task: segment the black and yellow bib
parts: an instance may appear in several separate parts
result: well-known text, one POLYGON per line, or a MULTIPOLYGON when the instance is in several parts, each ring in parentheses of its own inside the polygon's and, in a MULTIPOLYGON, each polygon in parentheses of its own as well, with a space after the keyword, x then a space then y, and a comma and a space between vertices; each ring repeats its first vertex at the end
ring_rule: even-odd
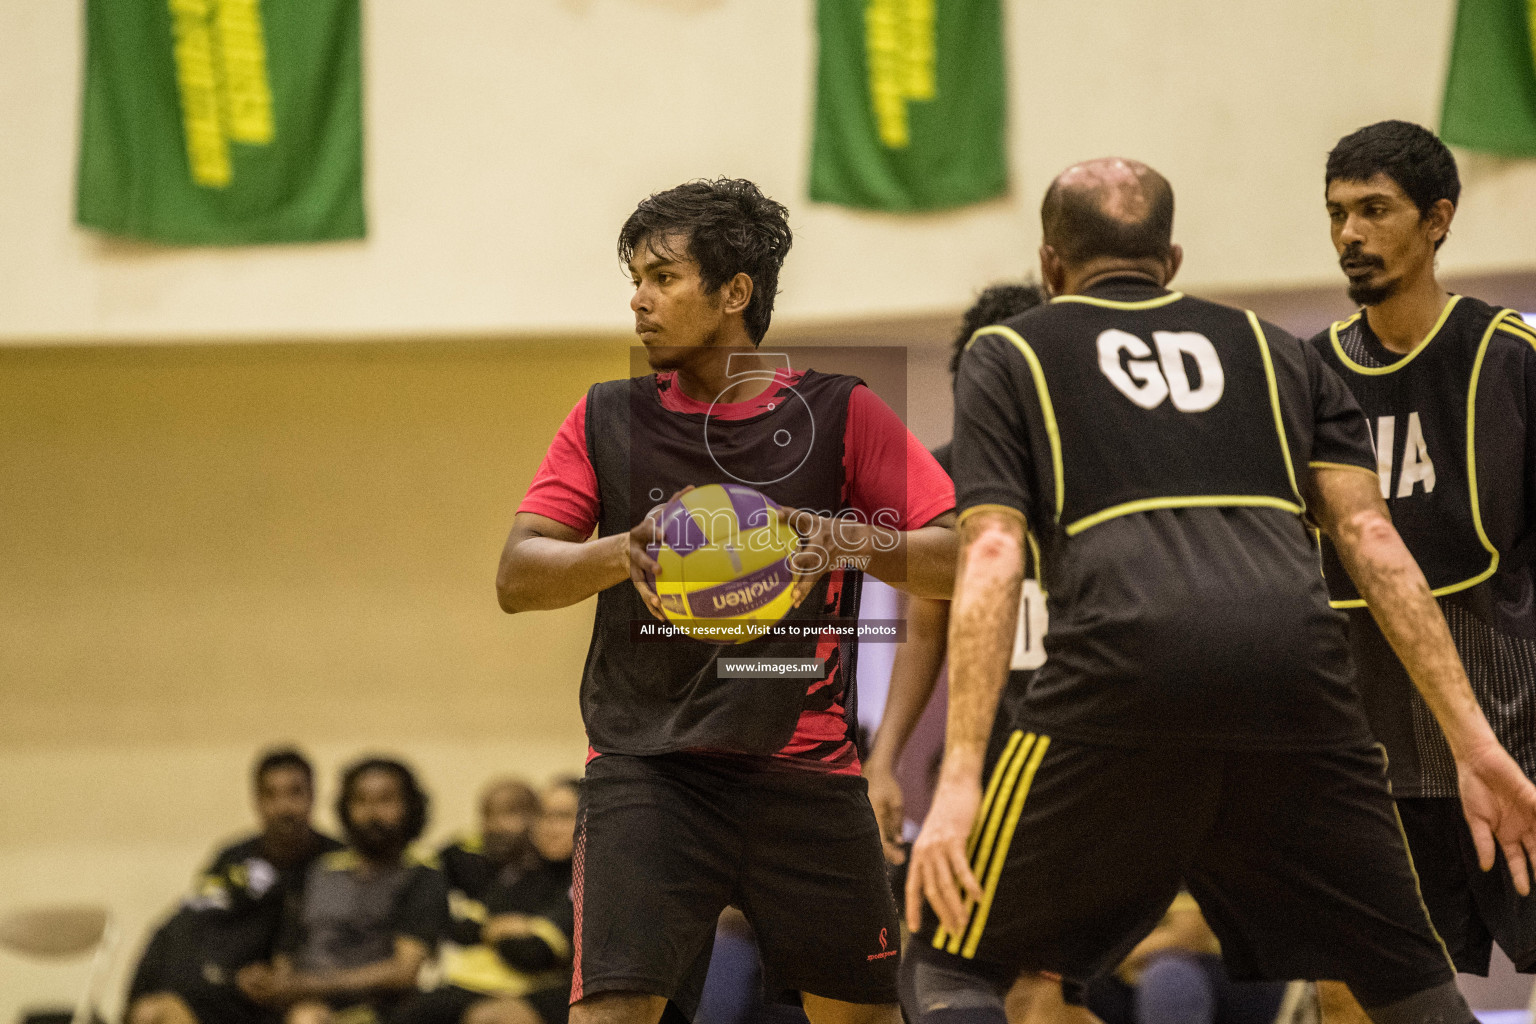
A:
POLYGON ((1070 537, 1110 519, 1138 512, 1179 507, 1270 507, 1298 514, 1304 510, 1284 432, 1273 362, 1262 326, 1254 314, 1168 291, 1152 299, 1128 302, 1083 295, 1061 296, 1031 317, 1028 339, 1006 325, 983 328, 976 336, 999 335, 1014 345, 1029 364, 1045 424, 1051 454, 1056 524, 1070 537))
MULTIPOLYGON (((1453 295, 1429 334, 1411 352, 1396 359, 1376 342, 1362 313, 1334 324, 1318 347, 1328 365, 1344 379, 1367 417, 1376 451, 1382 493, 1396 529, 1419 564, 1436 597, 1468 589, 1490 578, 1499 567, 1499 553, 1484 529, 1479 504, 1476 455, 1476 413, 1478 385, 1485 354, 1496 327, 1510 318, 1519 323, 1519 313, 1453 295)), ((1328 538, 1322 537, 1322 564, 1334 608, 1363 607, 1364 603, 1328 538)))

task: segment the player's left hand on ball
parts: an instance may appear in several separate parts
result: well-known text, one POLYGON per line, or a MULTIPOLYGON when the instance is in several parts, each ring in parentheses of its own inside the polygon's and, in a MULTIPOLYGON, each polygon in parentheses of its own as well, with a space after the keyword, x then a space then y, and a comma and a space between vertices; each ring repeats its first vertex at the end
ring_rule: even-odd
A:
POLYGON ((923 902, 927 899, 945 928, 958 933, 964 929, 968 913, 966 900, 979 901, 982 895, 981 887, 969 865, 966 848, 981 799, 979 780, 960 782, 941 779, 922 829, 910 852, 905 898, 908 929, 915 932, 920 928, 923 902))
POLYGON ((1531 872, 1536 863, 1536 788, 1502 747, 1493 743, 1457 760, 1458 780, 1463 808, 1477 851, 1481 868, 1486 871, 1494 867, 1496 848, 1502 850, 1515 888, 1523 897, 1531 893, 1531 872))
POLYGON ((793 604, 797 608, 809 594, 821 577, 834 566, 837 556, 837 538, 833 519, 802 509, 784 507, 777 511, 801 537, 801 548, 789 558, 789 564, 794 573, 793 604))

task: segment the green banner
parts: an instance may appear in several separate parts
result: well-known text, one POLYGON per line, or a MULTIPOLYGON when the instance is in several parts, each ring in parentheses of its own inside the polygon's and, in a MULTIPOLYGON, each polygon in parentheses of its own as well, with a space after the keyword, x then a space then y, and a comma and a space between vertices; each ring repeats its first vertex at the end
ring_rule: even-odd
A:
POLYGON ((1460 0, 1450 66, 1447 78, 1440 135, 1447 142, 1470 149, 1511 156, 1536 156, 1536 11, 1536 0, 1460 0))
POLYGON ((87 53, 77 198, 78 223, 115 235, 178 244, 248 244, 358 238, 366 233, 363 201, 359 0, 87 0, 87 53))
POLYGON ((819 51, 816 116, 810 187, 811 199, 856 207, 895 211, 932 210, 972 203, 1001 195, 1007 190, 1005 121, 1006 90, 1000 0, 818 0, 819 51))

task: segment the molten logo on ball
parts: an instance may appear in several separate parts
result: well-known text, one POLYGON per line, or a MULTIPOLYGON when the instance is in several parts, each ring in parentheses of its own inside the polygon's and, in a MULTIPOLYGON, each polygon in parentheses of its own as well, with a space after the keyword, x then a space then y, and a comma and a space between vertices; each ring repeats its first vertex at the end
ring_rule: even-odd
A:
POLYGON ((649 548, 660 569, 649 581, 657 594, 668 621, 694 638, 712 643, 744 643, 762 634, 761 628, 778 622, 792 609, 793 573, 786 560, 799 548, 800 539, 781 514, 780 507, 758 491, 739 484, 715 484, 694 489, 666 505, 659 518, 661 541, 649 548))
POLYGON ((726 609, 731 609, 738 613, 755 610, 773 599, 792 580, 783 563, 777 563, 738 582, 694 593, 692 601, 694 605, 705 603, 717 614, 726 609))

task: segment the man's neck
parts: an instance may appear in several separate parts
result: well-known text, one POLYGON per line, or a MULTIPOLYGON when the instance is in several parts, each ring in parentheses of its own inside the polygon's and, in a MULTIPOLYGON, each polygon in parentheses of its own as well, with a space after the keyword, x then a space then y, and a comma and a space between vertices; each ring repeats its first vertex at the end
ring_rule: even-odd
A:
POLYGON ((1099 285, 1114 279, 1129 279, 1134 280, 1158 287, 1162 287, 1161 282, 1153 275, 1134 268, 1124 268, 1103 271, 1083 280, 1075 288, 1076 293, 1086 292, 1099 285))
POLYGON ((310 830, 296 841, 290 842, 274 841, 264 835, 261 842, 261 849, 266 858, 274 864, 283 866, 296 864, 306 859, 316 847, 316 834, 310 830))
POLYGON ((1423 342, 1439 318, 1449 298, 1431 270, 1418 277, 1384 302, 1365 308, 1366 319, 1373 333, 1385 348, 1400 355, 1406 355, 1423 342))
POLYGON ((738 402, 747 401, 763 393, 772 383, 774 365, 757 354, 755 346, 711 347, 702 351, 699 357, 676 370, 677 385, 689 398, 702 402, 738 402), (752 375, 742 380, 744 374, 752 375))
POLYGON ((1071 269, 1067 274, 1060 291, 1055 294, 1066 295, 1081 294, 1111 279, 1124 277, 1140 279, 1153 286, 1163 287, 1166 283, 1156 271, 1155 266, 1144 260, 1126 260, 1101 258, 1071 269))
POLYGON ((392 853, 379 856, 373 856, 357 850, 365 872, 374 874, 400 867, 406 851, 402 849, 392 853))

